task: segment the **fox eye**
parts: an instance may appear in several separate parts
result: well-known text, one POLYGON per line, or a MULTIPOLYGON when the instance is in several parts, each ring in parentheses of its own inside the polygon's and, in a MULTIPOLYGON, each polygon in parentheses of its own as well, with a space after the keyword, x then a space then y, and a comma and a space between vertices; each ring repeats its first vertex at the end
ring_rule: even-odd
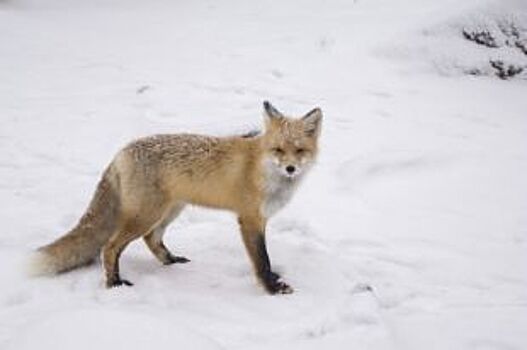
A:
POLYGON ((283 149, 278 147, 275 148, 274 149, 273 147, 272 152, 278 155, 283 155, 285 153, 283 149))
POLYGON ((303 155, 306 151, 306 150, 302 148, 298 148, 297 150, 296 148, 296 154, 299 155, 303 155))

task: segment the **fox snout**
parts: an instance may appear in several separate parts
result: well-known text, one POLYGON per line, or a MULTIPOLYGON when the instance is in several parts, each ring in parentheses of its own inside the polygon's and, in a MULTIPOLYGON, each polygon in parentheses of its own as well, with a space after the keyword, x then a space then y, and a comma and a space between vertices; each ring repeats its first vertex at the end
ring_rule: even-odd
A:
POLYGON ((285 167, 285 169, 287 173, 288 174, 293 175, 295 173, 296 169, 297 168, 293 165, 289 165, 285 167))
POLYGON ((293 164, 286 164, 284 165, 280 165, 279 164, 281 176, 282 175, 289 178, 293 178, 299 175, 302 171, 301 167, 297 165, 293 164))
POLYGON ((277 159, 273 159, 268 163, 269 167, 273 168, 275 174, 291 179, 295 178, 303 173, 309 167, 309 163, 305 163, 292 161, 288 162, 282 162, 277 159))
POLYGON ((293 178, 301 174, 303 171, 304 170, 302 166, 293 164, 287 164, 284 166, 282 166, 283 170, 283 175, 284 175, 289 178, 293 178))

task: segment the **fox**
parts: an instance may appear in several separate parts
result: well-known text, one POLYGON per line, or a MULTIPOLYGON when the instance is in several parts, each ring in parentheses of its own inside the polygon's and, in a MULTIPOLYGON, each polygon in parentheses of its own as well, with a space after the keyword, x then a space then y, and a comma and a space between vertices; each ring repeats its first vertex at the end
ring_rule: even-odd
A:
POLYGON ((288 294, 294 291, 272 268, 266 245, 266 225, 269 219, 287 204, 302 180, 315 163, 322 120, 322 110, 317 107, 301 117, 285 116, 269 102, 263 101, 264 127, 262 131, 245 135, 220 137, 191 134, 163 134, 144 137, 131 142, 119 151, 104 171, 86 211, 71 230, 53 242, 37 249, 33 256, 32 275, 48 275, 61 273, 92 263, 101 257, 106 287, 133 286, 132 282, 121 277, 119 270, 119 258, 130 242, 142 238, 153 255, 163 264, 188 263, 190 259, 172 253, 164 244, 163 237, 167 227, 188 205, 193 205, 230 211, 237 216, 242 239, 257 279, 269 294, 288 294))

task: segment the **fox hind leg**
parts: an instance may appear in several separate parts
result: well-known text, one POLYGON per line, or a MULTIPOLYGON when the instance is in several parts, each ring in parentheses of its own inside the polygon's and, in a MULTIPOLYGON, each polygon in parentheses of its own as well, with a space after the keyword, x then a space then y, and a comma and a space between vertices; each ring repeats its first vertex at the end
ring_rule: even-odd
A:
POLYGON ((162 239, 166 229, 166 227, 158 227, 143 237, 146 244, 150 250, 159 261, 166 265, 169 265, 175 263, 186 263, 191 261, 185 257, 181 256, 177 256, 171 253, 165 245, 162 239))
POLYGON ((108 288, 125 285, 130 286, 134 285, 130 281, 121 278, 119 271, 119 259, 123 251, 129 243, 135 239, 140 237, 142 235, 127 233, 121 231, 117 231, 104 246, 102 252, 102 256, 106 279, 106 287, 108 288))
POLYGON ((191 261, 185 257, 173 255, 164 244, 163 239, 167 226, 180 214, 184 207, 184 204, 178 204, 169 211, 157 226, 144 236, 144 241, 150 250, 159 261, 166 265, 169 265, 175 263, 186 263, 191 261))
POLYGON ((159 221, 159 217, 156 210, 143 210, 141 214, 130 215, 128 219, 122 220, 123 224, 115 232, 104 246, 102 250, 103 264, 106 276, 106 285, 108 288, 116 286, 126 285, 131 286, 131 282, 121 278, 119 271, 119 258, 126 247, 134 240, 143 236, 147 232, 151 231, 159 221))

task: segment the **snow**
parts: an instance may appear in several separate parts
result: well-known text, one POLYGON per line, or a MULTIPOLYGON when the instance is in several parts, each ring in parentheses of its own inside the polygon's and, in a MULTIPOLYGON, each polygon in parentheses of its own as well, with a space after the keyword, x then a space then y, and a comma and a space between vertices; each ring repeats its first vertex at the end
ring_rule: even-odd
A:
MULTIPOLYGON (((204 349, 321 349, 423 349, 518 350, 527 348, 527 187, 525 180, 527 173, 527 85, 523 75, 504 82, 493 76, 464 75, 465 67, 476 67, 496 53, 464 40, 458 30, 466 23, 492 23, 511 13, 521 22, 527 9, 523 1, 388 0, 275 2, 213 1, 68 1, 0 0, 0 194, 2 230, 0 244, 0 349, 124 347, 171 346, 204 349), (101 266, 96 265, 51 278, 29 278, 21 272, 28 252, 66 232, 84 211, 103 169, 118 149, 135 137, 156 133, 189 131, 223 135, 250 130, 261 125, 261 102, 267 98, 284 112, 300 115, 319 105, 324 113, 320 159, 287 207, 268 224, 268 247, 274 267, 296 291, 288 296, 270 296, 256 283, 232 214, 188 207, 165 234, 169 248, 193 260, 188 265, 160 266, 141 241, 133 243, 122 256, 122 275, 135 283, 133 288, 104 289, 101 266)), ((516 52, 502 54, 524 63, 525 57, 516 52)))
POLYGON ((62 348, 91 349, 95 348, 104 349, 112 348, 116 346, 135 349, 146 348, 152 345, 154 338, 156 346, 164 346, 168 347, 174 344, 192 344, 193 347, 201 349, 222 349, 219 345, 210 340, 206 336, 187 330, 184 324, 177 325, 178 332, 174 332, 175 325, 169 320, 161 320, 157 315, 141 314, 119 310, 108 310, 104 308, 92 308, 85 310, 81 309, 67 312, 58 312, 52 316, 40 320, 34 325, 30 324, 29 329, 25 329, 19 337, 10 345, 9 349, 34 349, 36 344, 42 349, 62 348), (49 336, 54 334, 62 336, 58 337, 49 336), (136 335, 131 337, 130 333, 136 335))

